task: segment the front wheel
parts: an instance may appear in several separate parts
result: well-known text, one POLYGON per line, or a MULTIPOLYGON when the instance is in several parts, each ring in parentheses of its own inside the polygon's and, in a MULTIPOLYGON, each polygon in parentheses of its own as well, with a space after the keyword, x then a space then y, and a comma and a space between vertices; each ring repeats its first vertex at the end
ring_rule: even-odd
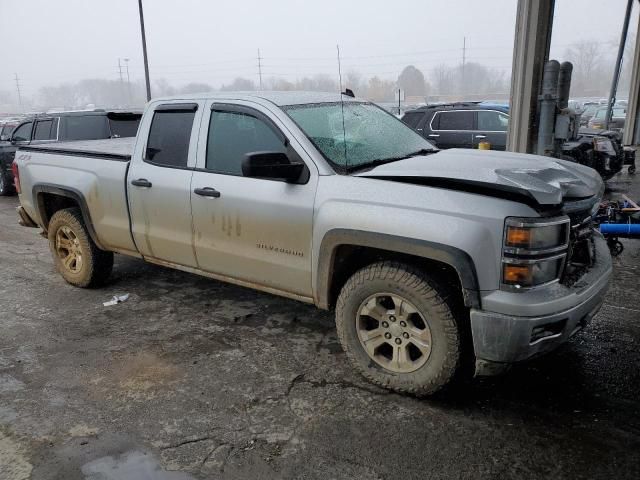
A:
POLYGON ((460 311, 458 296, 448 294, 447 289, 430 279, 422 271, 406 265, 392 262, 380 262, 364 268, 354 274, 344 286, 337 301, 336 312, 337 333, 344 350, 355 368, 373 383, 395 391, 420 395, 434 394, 452 380, 461 363, 461 341, 460 330, 453 312, 460 311))
POLYGON ((110 275, 113 265, 113 253, 99 249, 93 241, 87 231, 80 210, 76 208, 68 208, 56 212, 51 218, 48 228, 48 239, 56 268, 65 280, 72 285, 84 288, 98 286, 105 283, 110 275))

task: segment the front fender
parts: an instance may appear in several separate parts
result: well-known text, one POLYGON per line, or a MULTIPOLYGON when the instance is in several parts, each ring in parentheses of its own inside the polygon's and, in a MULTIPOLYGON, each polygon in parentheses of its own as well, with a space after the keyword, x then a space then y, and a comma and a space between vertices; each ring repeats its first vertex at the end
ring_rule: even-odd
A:
POLYGON ((457 248, 434 242, 387 234, 338 228, 326 232, 322 240, 319 251, 315 282, 316 302, 320 308, 329 308, 330 291, 336 250, 341 245, 350 245, 374 248, 387 251, 418 256, 427 259, 442 262, 454 268, 458 275, 462 287, 465 305, 476 308, 480 307, 479 289, 475 267, 471 257, 465 252, 457 248))

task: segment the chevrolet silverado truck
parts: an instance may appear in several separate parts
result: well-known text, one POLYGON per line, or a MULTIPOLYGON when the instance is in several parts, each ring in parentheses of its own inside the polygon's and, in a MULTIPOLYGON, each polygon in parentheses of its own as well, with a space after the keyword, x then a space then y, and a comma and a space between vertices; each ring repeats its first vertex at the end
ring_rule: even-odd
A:
POLYGON ((105 284, 112 270, 116 253, 283 296, 335 310, 337 334, 351 364, 370 381, 396 391, 428 396, 458 378, 458 373, 495 374, 509 365, 553 350, 590 322, 601 306, 613 270, 607 244, 591 223, 605 188, 598 174, 588 167, 552 158, 502 152, 455 149, 440 151, 392 115, 365 101, 339 94, 258 92, 250 94, 223 94, 157 99, 148 103, 136 138, 20 147, 13 167, 21 205, 18 209, 21 224, 44 229, 57 270, 72 286, 89 287, 105 284))

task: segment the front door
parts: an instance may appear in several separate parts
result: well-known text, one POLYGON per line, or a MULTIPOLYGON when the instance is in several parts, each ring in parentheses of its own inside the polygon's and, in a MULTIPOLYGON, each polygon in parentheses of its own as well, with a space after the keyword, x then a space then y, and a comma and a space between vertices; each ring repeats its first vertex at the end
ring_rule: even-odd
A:
POLYGON ((146 115, 140 131, 149 131, 148 139, 138 139, 146 143, 141 159, 132 159, 127 181, 133 235, 137 248, 144 257, 196 268, 196 260, 192 245, 191 193, 191 182, 196 159, 196 147, 190 149, 190 145, 197 145, 198 126, 200 117, 197 103, 168 103, 157 106, 150 120, 146 115))
POLYGON ((244 282, 304 296, 311 296, 311 249, 314 199, 318 175, 315 167, 294 139, 285 135, 282 126, 268 117, 261 106, 247 103, 243 105, 233 104, 214 104, 203 114, 210 117, 204 120, 202 130, 209 132, 201 137, 198 156, 198 168, 193 176, 191 197, 194 229, 194 242, 198 265, 200 269, 244 282), (292 160, 305 162, 308 170, 305 184, 296 184, 275 180, 243 177, 242 162, 248 152, 277 151, 286 153, 292 160))
POLYGON ((506 113, 492 110, 479 110, 475 112, 477 125, 473 137, 473 148, 478 148, 478 144, 482 141, 489 142, 492 150, 506 150, 506 139, 509 117, 506 113))

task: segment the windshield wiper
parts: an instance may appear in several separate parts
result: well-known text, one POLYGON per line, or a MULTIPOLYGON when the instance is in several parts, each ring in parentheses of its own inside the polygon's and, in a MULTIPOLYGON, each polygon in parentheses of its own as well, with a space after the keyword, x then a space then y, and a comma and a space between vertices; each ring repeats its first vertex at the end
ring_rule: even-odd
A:
POLYGON ((402 156, 397 157, 393 157, 382 159, 378 159, 367 162, 362 164, 349 166, 345 167, 345 171, 348 173, 351 173, 362 170, 367 170, 372 169, 378 166, 397 161, 406 159, 417 156, 430 154, 435 153, 440 150, 433 148, 428 149, 421 149, 402 156))

